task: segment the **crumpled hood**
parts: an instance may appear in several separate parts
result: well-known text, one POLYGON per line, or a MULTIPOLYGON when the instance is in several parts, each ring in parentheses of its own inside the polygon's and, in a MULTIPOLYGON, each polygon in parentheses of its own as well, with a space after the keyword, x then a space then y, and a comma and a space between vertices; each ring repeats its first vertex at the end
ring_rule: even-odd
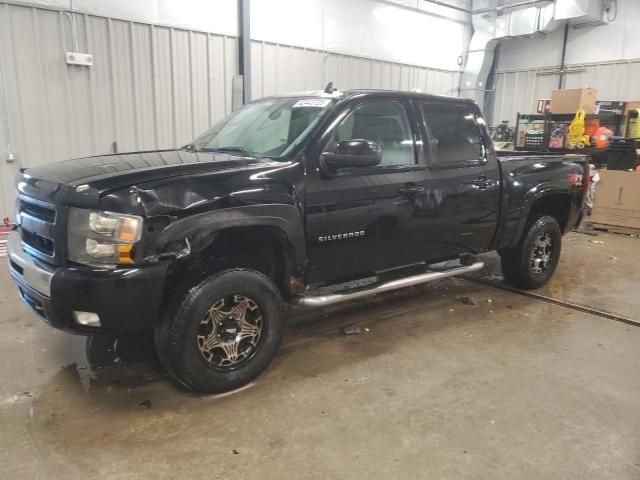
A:
POLYGON ((238 170, 260 166, 273 162, 269 159, 259 159, 219 153, 199 152, 192 152, 184 150, 164 150, 106 155, 68 160, 28 169, 24 172, 31 177, 70 186, 87 185, 99 191, 103 191, 147 181, 192 173, 223 170, 238 170))
POLYGON ((265 158, 245 157, 220 153, 196 152, 181 150, 167 150, 108 155, 69 160, 24 170, 17 176, 16 185, 19 194, 51 203, 94 209, 101 208, 109 210, 145 214, 161 214, 197 206, 205 208, 212 202, 226 196, 260 173, 279 168, 288 163, 265 158))

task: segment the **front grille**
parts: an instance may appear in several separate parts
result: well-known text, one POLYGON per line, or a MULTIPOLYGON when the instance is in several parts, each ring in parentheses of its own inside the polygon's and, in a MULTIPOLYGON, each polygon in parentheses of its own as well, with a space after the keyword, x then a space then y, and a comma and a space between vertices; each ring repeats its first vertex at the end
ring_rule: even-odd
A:
POLYGON ((55 210, 23 200, 20 200, 20 208, 21 212, 30 216, 37 219, 44 221, 48 223, 55 223, 56 215, 55 210))
POLYGON ((60 234, 67 228, 60 222, 64 219, 59 206, 36 198, 19 195, 17 207, 18 207, 19 222, 23 246, 27 252, 33 256, 51 264, 58 265, 63 261, 63 253, 58 251, 58 245, 62 245, 62 242, 58 242, 60 234))
POLYGON ((54 255, 54 245, 52 240, 32 232, 22 229, 22 238, 23 242, 32 248, 50 257, 54 255))

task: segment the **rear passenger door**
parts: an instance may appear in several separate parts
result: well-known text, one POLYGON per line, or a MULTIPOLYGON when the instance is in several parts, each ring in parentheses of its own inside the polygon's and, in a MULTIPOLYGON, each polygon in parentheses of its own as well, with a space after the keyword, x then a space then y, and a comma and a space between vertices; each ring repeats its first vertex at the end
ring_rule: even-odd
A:
POLYGON ((492 242, 497 227, 500 193, 500 171, 484 122, 475 104, 465 102, 437 101, 419 101, 419 109, 422 115, 425 137, 425 149, 428 158, 429 178, 427 189, 427 198, 429 206, 430 228, 427 232, 432 248, 426 253, 430 259, 462 253, 486 250, 492 242))

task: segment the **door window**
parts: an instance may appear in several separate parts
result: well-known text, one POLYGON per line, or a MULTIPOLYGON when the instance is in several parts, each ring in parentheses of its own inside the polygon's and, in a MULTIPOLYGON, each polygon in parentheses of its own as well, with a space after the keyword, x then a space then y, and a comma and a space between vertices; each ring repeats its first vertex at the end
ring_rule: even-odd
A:
POLYGON ((455 168, 472 164, 484 163, 483 157, 484 149, 479 129, 477 125, 475 115, 467 105, 450 103, 430 103, 420 105, 425 124, 433 157, 432 162, 436 167, 445 168, 455 168))
POLYGON ((345 118, 335 132, 325 151, 334 152, 338 143, 346 140, 359 139, 373 141, 381 147, 382 161, 376 168, 380 168, 405 165, 412 165, 416 164, 416 159, 413 135, 405 107, 401 103, 394 101, 373 101, 359 106, 345 118))

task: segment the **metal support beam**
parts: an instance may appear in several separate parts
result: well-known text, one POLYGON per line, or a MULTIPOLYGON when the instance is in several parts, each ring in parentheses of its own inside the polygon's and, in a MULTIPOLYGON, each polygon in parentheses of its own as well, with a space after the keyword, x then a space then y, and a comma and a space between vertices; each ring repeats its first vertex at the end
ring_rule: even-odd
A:
POLYGON ((472 14, 477 14, 494 12, 501 13, 508 10, 517 9, 528 6, 540 6, 549 4, 553 0, 526 0, 519 2, 501 6, 492 7, 477 9, 472 11, 472 14))
POLYGON ((538 6, 550 3, 553 0, 526 0, 506 5, 489 7, 478 9, 469 9, 444 2, 440 0, 423 0, 429 3, 469 14, 475 14, 495 12, 501 13, 507 10, 516 9, 525 6, 531 6, 533 5, 538 6))
POLYGON ((569 27, 569 21, 565 22, 564 32, 562 52, 560 68, 559 81, 558 86, 559 90, 564 88, 564 84, 566 61, 566 50, 568 41, 569 27))
POLYGON ((242 76, 243 80, 243 103, 251 102, 251 44, 250 21, 250 0, 238 0, 238 74, 242 76))
POLYGON ((426 2, 434 4, 443 7, 470 14, 472 13, 472 11, 468 9, 454 5, 438 0, 425 0, 426 2))

